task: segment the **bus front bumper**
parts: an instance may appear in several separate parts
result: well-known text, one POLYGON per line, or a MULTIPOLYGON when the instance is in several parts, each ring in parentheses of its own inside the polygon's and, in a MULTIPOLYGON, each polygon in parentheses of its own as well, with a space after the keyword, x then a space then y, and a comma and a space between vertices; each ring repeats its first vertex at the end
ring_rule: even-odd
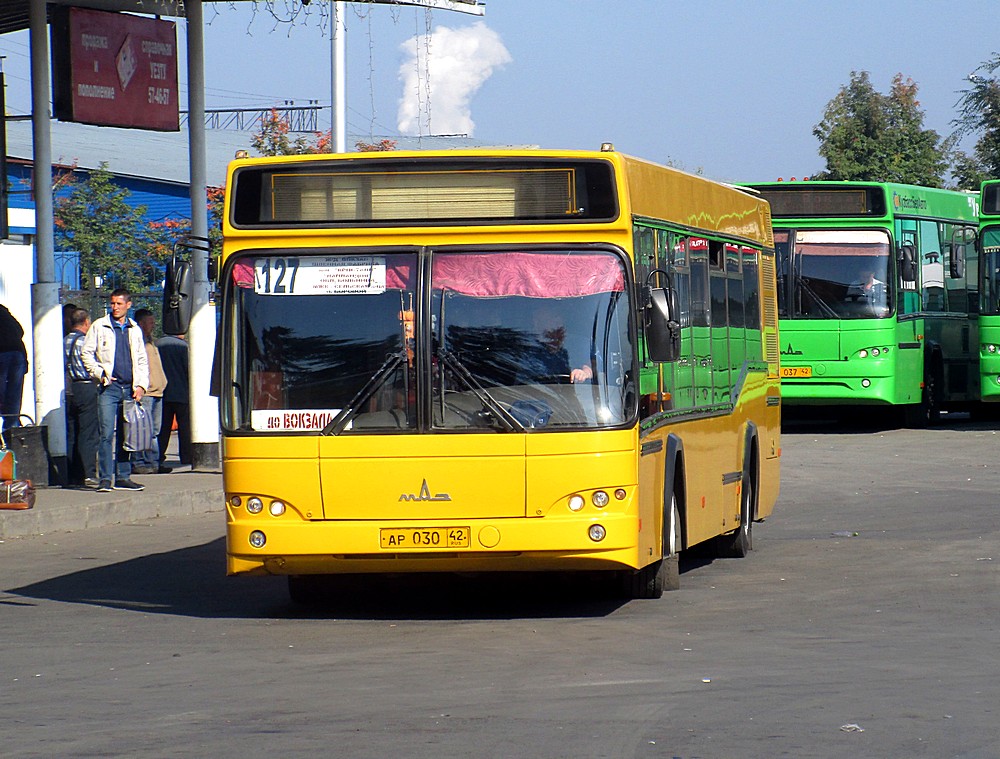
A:
MULTIPOLYGON (((831 361, 810 365, 812 376, 804 378, 783 377, 781 381, 782 403, 786 405, 897 405, 921 402, 921 388, 917 386, 908 389, 900 387, 898 381, 884 368, 873 362, 868 373, 858 373, 856 364, 851 364, 852 373, 843 372, 847 367, 831 361)), ((782 365, 782 370, 799 368, 782 365)))
MULTIPOLYGON (((466 519, 431 521, 417 529, 413 523, 354 521, 295 521, 267 524, 256 520, 234 521, 227 525, 227 574, 279 575, 412 572, 577 570, 639 568, 637 546, 638 518, 630 514, 607 514, 552 518, 466 519), (460 546, 451 547, 441 544, 427 548, 399 547, 398 543, 412 542, 412 530, 423 529, 430 533, 458 529, 457 536, 466 531, 460 546)), ((644 564, 659 557, 645 557, 644 564)))

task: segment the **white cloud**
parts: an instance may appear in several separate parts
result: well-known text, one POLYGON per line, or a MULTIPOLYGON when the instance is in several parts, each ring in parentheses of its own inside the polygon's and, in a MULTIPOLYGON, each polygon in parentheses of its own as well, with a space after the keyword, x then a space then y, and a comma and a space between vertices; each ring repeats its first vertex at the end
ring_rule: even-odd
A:
POLYGON ((481 21, 470 26, 457 29, 440 26, 436 27, 430 37, 416 36, 400 46, 407 56, 400 68, 399 77, 403 84, 403 93, 399 104, 397 125, 400 133, 409 135, 452 134, 472 134, 475 128, 470 109, 471 98, 495 71, 512 60, 499 36, 481 21))

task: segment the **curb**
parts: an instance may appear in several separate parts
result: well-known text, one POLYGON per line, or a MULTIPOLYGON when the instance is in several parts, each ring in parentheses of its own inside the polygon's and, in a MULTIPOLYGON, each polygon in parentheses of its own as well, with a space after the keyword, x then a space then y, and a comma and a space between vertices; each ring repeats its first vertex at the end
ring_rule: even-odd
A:
POLYGON ((56 488, 37 489, 35 508, 21 511, 0 510, 0 539, 19 538, 136 522, 166 516, 179 516, 220 511, 224 508, 222 478, 220 474, 184 473, 177 475, 159 475, 155 484, 149 483, 144 491, 137 492, 113 491, 106 493, 56 488))

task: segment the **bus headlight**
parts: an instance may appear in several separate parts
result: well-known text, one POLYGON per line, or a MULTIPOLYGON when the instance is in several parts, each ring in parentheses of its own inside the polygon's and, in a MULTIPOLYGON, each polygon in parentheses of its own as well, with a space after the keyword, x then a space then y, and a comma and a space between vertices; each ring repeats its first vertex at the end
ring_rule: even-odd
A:
POLYGON ((875 358, 888 355, 890 351, 890 347, 886 346, 872 346, 874 347, 863 348, 858 351, 858 357, 862 359, 869 357, 875 358))
POLYGON ((266 536, 261 530, 253 530, 249 536, 249 541, 252 547, 257 548, 262 548, 266 543, 266 536))
POLYGON ((606 529, 600 524, 595 523, 590 526, 588 530, 588 535, 593 542, 601 542, 606 536, 606 529))
POLYGON ((585 502, 582 496, 578 495, 573 495, 569 500, 568 506, 571 511, 577 512, 583 509, 585 502))
POLYGON ((258 497, 254 496, 247 500, 247 511, 252 514, 258 514, 262 512, 263 508, 263 501, 258 497))
POLYGON ((269 511, 272 516, 280 516, 284 513, 286 508, 284 503, 280 501, 272 501, 269 506, 269 511))
POLYGON ((592 503, 598 508, 603 508, 609 503, 610 499, 606 491, 598 490, 592 494, 592 503))
POLYGON ((987 344, 985 347, 986 352, 991 354, 995 354, 998 349, 997 345, 993 344, 987 344))

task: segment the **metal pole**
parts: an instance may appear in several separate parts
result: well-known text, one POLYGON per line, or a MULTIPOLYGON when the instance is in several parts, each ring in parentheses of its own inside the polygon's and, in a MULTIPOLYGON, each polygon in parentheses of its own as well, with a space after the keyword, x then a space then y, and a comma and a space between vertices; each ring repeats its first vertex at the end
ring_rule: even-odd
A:
POLYGON ((49 49, 45 0, 31 0, 29 10, 29 31, 31 66, 32 120, 36 237, 35 241, 36 271, 35 282, 31 285, 32 311, 33 364, 36 424, 47 426, 48 452, 53 477, 59 485, 66 483, 66 427, 64 407, 65 389, 62 346, 63 324, 59 296, 59 284, 55 276, 54 243, 54 221, 49 99, 49 49))
MULTIPOLYGON (((216 317, 214 305, 210 303, 207 253, 194 248, 190 253, 195 285, 192 300, 193 315, 189 333, 190 367, 189 389, 192 442, 192 468, 196 470, 218 470, 220 465, 218 400, 210 395, 211 375, 216 339, 216 317)), ((188 0, 185 6, 187 20, 188 118, 192 235, 207 239, 207 186, 204 84, 204 37, 202 0, 188 0)))
POLYGON ((334 4, 334 13, 332 39, 332 130, 331 151, 337 153, 346 153, 346 30, 344 18, 346 4, 338 0, 334 4))

